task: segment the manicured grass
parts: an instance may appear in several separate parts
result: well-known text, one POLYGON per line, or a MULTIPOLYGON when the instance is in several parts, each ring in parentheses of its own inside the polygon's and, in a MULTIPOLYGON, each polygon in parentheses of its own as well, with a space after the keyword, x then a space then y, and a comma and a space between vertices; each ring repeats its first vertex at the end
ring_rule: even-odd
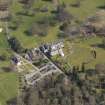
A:
POLYGON ((57 36, 57 35, 59 31, 59 25, 55 26, 57 27, 51 27, 48 32, 48 35, 47 36, 42 38, 41 40, 44 42, 53 42, 59 39, 57 36))
POLYGON ((0 33, 0 50, 1 48, 0 53, 2 50, 3 49, 8 48, 8 43, 7 43, 5 35, 2 33, 0 33))
POLYGON ((0 56, 3 55, 5 55, 7 59, 4 61, 0 61, 0 68, 7 66, 10 64, 9 58, 11 54, 11 50, 10 52, 9 49, 8 43, 6 39, 6 36, 2 33, 0 33, 0 56))
POLYGON ((6 101, 10 100, 9 99, 13 98, 17 95, 18 83, 17 77, 16 73, 1 73, 0 71, 0 105, 6 105, 6 101))
MULTIPOLYGON (((21 23, 18 29, 13 31, 12 34, 14 36, 18 38, 23 46, 24 47, 29 48, 37 46, 41 43, 44 42, 50 42, 56 40, 57 38, 58 30, 59 32, 58 28, 56 28, 57 26, 53 27, 55 28, 50 27, 48 33, 45 37, 31 36, 26 35, 25 31, 26 31, 31 27, 33 23, 44 18, 44 17, 49 16, 51 15, 50 11, 53 9, 53 5, 52 3, 39 0, 33 4, 33 8, 39 8, 46 7, 46 5, 49 9, 50 10, 46 13, 40 13, 36 12, 35 15, 36 16, 25 16, 21 15, 19 16, 18 14, 18 16, 22 18, 23 22, 24 23, 21 23)), ((105 2, 104 0, 80 0, 81 4, 79 8, 73 7, 72 7, 69 5, 76 2, 76 0, 60 0, 60 2, 67 4, 67 10, 75 17, 81 21, 84 21, 87 17, 91 16, 97 11, 99 6, 102 6, 105 2)), ((22 7, 23 6, 16 2, 18 0, 14 0, 13 4, 12 8, 11 6, 14 15, 12 16, 14 16, 13 20, 16 20, 17 15, 16 15, 19 12, 23 11, 22 7)))
POLYGON ((97 46, 97 45, 102 44, 102 42, 103 38, 97 37, 90 37, 92 38, 84 39, 79 39, 81 38, 74 40, 70 41, 66 41, 64 42, 65 46, 63 50, 65 55, 65 57, 57 56, 51 58, 55 61, 56 61, 60 62, 64 67, 65 63, 64 64, 65 60, 68 64, 69 66, 70 64, 73 68, 73 66, 77 66, 81 67, 82 63, 84 63, 84 62, 88 64, 85 65, 86 69, 94 69, 96 64, 105 63, 105 49, 97 46), (97 54, 97 56, 95 60, 91 52, 93 50, 95 50, 97 54), (93 47, 93 45, 95 45, 98 47, 93 47))
POLYGON ((99 47, 95 47, 95 49, 97 53, 97 58, 95 59, 93 59, 93 57, 91 53, 91 52, 94 48, 93 45, 98 45, 102 43, 102 39, 104 38, 94 37, 93 38, 85 40, 78 41, 78 43, 73 43, 73 46, 71 42, 66 42, 65 49, 64 47, 65 54, 67 57, 68 62, 72 65, 73 65, 77 66, 75 65, 82 66, 80 65, 84 62, 88 62, 89 60, 89 63, 85 66, 88 68, 92 69, 94 68, 96 64, 101 63, 105 63, 105 58, 104 60, 105 56, 105 49, 99 47), (73 47, 70 47, 71 46, 73 47))
MULTIPOLYGON (((92 16, 93 16, 93 15, 99 8, 99 7, 104 5, 105 3, 105 1, 103 0, 80 0, 80 7, 77 7, 77 8, 69 6, 68 9, 68 11, 74 15, 75 17, 81 21, 85 20, 87 17, 92 16)), ((78 0, 60 0, 68 4, 69 5, 76 2, 78 0)))
POLYGON ((46 17, 50 17, 51 15, 50 11, 53 9, 51 8, 53 8, 51 3, 49 2, 45 2, 40 0, 36 2, 35 3, 33 6, 33 8, 39 8, 46 7, 46 5, 49 9, 49 11, 47 13, 35 12, 35 15, 33 16, 17 15, 17 13, 22 12, 23 12, 22 5, 21 5, 16 1, 18 0, 14 0, 13 4, 11 8, 13 12, 14 16, 13 14, 13 20, 11 21, 15 21, 17 18, 17 17, 21 18, 21 22, 22 21, 20 24, 18 29, 11 32, 13 33, 11 33, 13 37, 14 36, 17 37, 23 46, 23 47, 27 48, 31 48, 37 46, 42 42, 45 40, 46 41, 53 39, 55 40, 56 38, 56 33, 54 33, 55 30, 56 32, 56 28, 54 26, 54 29, 50 28, 47 36, 43 38, 44 37, 38 37, 37 35, 35 36, 36 35, 30 36, 28 36, 25 32, 30 29, 34 22, 35 23, 37 21, 38 21, 46 17), (51 34, 51 35, 48 34, 52 33, 51 34), (53 30, 53 33, 52 31, 53 30))
MULTIPOLYGON (((30 28, 33 23, 37 21, 46 16, 50 16, 51 15, 50 13, 51 9, 52 11, 53 5, 52 3, 39 0, 33 4, 33 8, 35 8, 46 7, 46 5, 49 9, 48 13, 37 13, 36 11, 35 16, 25 16, 21 15, 19 16, 18 14, 18 19, 20 16, 20 20, 22 17, 23 23, 21 23, 18 29, 13 31, 11 34, 12 35, 18 38, 24 47, 30 48, 36 46, 40 44, 38 43, 56 40, 57 38, 58 29, 56 28, 57 26, 53 28, 51 26, 49 29, 48 35, 43 38, 44 37, 32 36, 27 36, 25 32, 26 31, 30 28)), ((60 0, 60 2, 65 2, 63 3, 67 4, 67 8, 70 13, 74 15, 74 17, 75 17, 81 21, 85 20, 87 17, 91 16, 95 13, 99 6, 102 6, 105 2, 104 0, 80 0, 81 4, 79 8, 73 7, 72 7, 69 5, 76 2, 76 0, 60 0)), ((21 12, 22 10, 23 12, 22 5, 18 3, 17 4, 17 0, 14 0, 12 6, 11 5, 11 10, 13 14, 13 21, 16 20, 17 16, 17 13, 21 12)), ((7 44, 2 45, 1 43, 3 42, 2 37, 1 38, 2 42, 0 40, 0 48, 1 46, 1 45, 4 46, 3 49, 7 44)))

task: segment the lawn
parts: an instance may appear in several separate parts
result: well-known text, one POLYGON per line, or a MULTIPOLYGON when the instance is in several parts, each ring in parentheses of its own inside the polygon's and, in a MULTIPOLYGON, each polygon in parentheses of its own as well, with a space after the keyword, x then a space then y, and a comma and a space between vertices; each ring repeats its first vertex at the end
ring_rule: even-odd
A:
POLYGON ((0 33, 0 55, 5 55, 7 59, 4 61, 0 61, 0 68, 6 66, 8 66, 10 63, 9 58, 11 54, 11 51, 9 51, 9 47, 7 42, 6 37, 3 33, 0 33))
POLYGON ((19 28, 17 30, 11 31, 11 35, 17 37, 21 43, 23 47, 27 48, 31 48, 37 46, 41 43, 45 41, 45 42, 50 41, 52 40, 50 39, 54 40, 58 37, 56 37, 57 28, 56 27, 52 28, 54 27, 50 27, 48 31, 48 35, 45 36, 47 37, 39 37, 36 35, 37 36, 33 35, 35 36, 30 36, 25 33, 28 29, 29 30, 33 23, 35 23, 37 21, 41 20, 46 17, 46 18, 51 16, 51 13, 50 12, 52 8, 52 4, 48 2, 47 3, 43 1, 39 0, 40 1, 36 1, 38 2, 34 4, 33 8, 39 8, 46 7, 46 4, 49 9, 50 10, 46 13, 44 13, 38 12, 40 13, 36 12, 35 15, 36 16, 28 16, 22 15, 18 15, 16 14, 23 11, 23 10, 21 5, 14 0, 13 4, 11 8, 12 9, 14 16, 13 14, 13 18, 12 21, 16 21, 18 17, 19 18, 20 18, 22 22, 21 23, 19 26, 19 28))
POLYGON ((6 38, 4 34, 2 33, 0 33, 0 53, 4 48, 4 51, 7 47, 8 49, 8 44, 5 38, 6 38))
POLYGON ((8 67, 10 64, 10 62, 8 58, 10 57, 11 53, 12 52, 8 50, 9 47, 7 41, 6 40, 6 36, 2 33, 0 33, 0 55, 6 55, 7 58, 6 61, 0 61, 0 105, 6 105, 6 101, 14 97, 15 96, 16 96, 18 82, 17 81, 17 77, 15 73, 7 73, 1 72, 1 68, 4 67, 8 67))
POLYGON ((7 101, 12 98, 14 98, 17 94, 18 84, 17 77, 16 73, 0 73, 0 105, 6 105, 6 101, 7 101))
POLYGON ((86 40, 85 38, 85 40, 77 39, 79 41, 75 42, 76 41, 68 42, 69 41, 65 42, 65 49, 64 47, 65 54, 67 57, 68 62, 72 65, 73 65, 77 66, 75 65, 82 66, 80 65, 84 62, 88 62, 89 60, 89 63, 85 66, 88 68, 92 69, 94 68, 96 64, 101 63, 105 63, 105 58, 104 60, 105 56, 105 49, 98 47, 96 47, 94 48, 93 45, 97 45, 102 43, 103 38, 97 37, 93 37, 86 40), (97 58, 95 59, 93 59, 91 52, 93 49, 95 49, 97 53, 97 58))
POLYGON ((74 8, 76 7, 69 6, 74 3, 76 3, 77 0, 60 0, 63 2, 67 3, 68 6, 69 4, 68 9, 68 11, 72 14, 78 19, 81 21, 84 21, 87 17, 92 16, 98 9, 99 11, 99 7, 104 5, 105 4, 105 0, 80 0, 80 7, 74 8))
MULTIPOLYGON (((23 6, 18 3, 17 4, 17 0, 14 0, 13 4, 11 8, 11 9, 13 12, 13 20, 17 20, 15 19, 20 18, 21 21, 23 21, 19 26, 19 28, 18 29, 13 31, 14 32, 11 32, 12 35, 18 38, 23 46, 27 48, 31 48, 39 45, 40 43, 45 42, 51 42, 57 39, 58 38, 57 36, 59 31, 58 27, 60 26, 51 27, 49 28, 48 33, 45 37, 32 36, 28 36, 25 32, 26 31, 31 27, 33 23, 44 18, 44 17, 51 16, 51 13, 50 13, 53 8, 53 4, 52 3, 39 0, 34 3, 36 4, 33 4, 33 8, 47 7, 46 6, 50 9, 49 10, 47 13, 40 13, 36 12, 35 15, 36 16, 28 16, 22 15, 18 15, 16 14, 22 11, 23 11, 22 7, 23 6)), ((69 5, 76 2, 76 0, 60 0, 60 2, 67 4, 67 10, 75 17, 80 21, 84 21, 87 17, 91 16, 95 13, 99 6, 102 6, 105 2, 104 0, 80 0, 81 2, 81 4, 79 8, 73 7, 72 7, 69 5)))

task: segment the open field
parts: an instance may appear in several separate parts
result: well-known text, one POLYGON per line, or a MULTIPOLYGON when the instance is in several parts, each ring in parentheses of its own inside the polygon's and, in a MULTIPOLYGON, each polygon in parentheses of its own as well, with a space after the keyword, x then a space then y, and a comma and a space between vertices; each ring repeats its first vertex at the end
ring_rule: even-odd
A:
MULTIPOLYGON (((57 35, 59 30, 58 27, 59 25, 54 27, 50 27, 48 33, 49 34, 44 37, 32 36, 30 36, 26 35, 25 31, 28 30, 33 23, 44 18, 45 17, 51 16, 51 13, 50 13, 52 9, 53 5, 49 2, 45 2, 40 0, 36 2, 33 6, 33 8, 38 8, 47 6, 49 9, 50 10, 46 13, 35 13, 35 15, 33 16, 29 16, 21 15, 17 14, 21 11, 23 11, 22 7, 18 2, 17 4, 17 0, 14 0, 12 5, 11 8, 11 12, 13 12, 13 17, 12 21, 19 20, 23 21, 20 24, 18 29, 11 32, 11 35, 17 37, 20 41, 23 46, 24 47, 25 47, 29 48, 34 47, 41 43, 41 42, 45 42, 52 41, 57 39, 57 35)), ((70 13, 74 15, 73 16, 77 18, 78 20, 83 21, 88 17, 93 15, 98 9, 99 6, 103 6, 103 5, 105 2, 104 0, 80 0, 81 2, 81 4, 79 8, 71 7, 70 4, 75 3, 76 0, 60 0, 60 2, 65 2, 63 3, 67 4, 68 8, 67 8, 70 13)), ((3 42, 3 41, 5 37, 2 35, 1 34, 0 47, 2 46, 4 49, 6 45, 7 47, 7 43, 3 43, 6 41, 3 42)))
POLYGON ((10 99, 15 97, 17 93, 18 85, 17 75, 14 73, 1 73, 0 71, 0 104, 2 105, 6 105, 6 101, 8 101, 10 99))
POLYGON ((5 55, 6 56, 6 60, 4 61, 0 61, 0 67, 8 66, 10 63, 9 58, 11 53, 12 52, 8 50, 9 48, 8 43, 7 43, 5 35, 0 33, 0 55, 5 55))
POLYGON ((68 55, 69 62, 71 62, 71 64, 78 65, 80 65, 84 62, 90 61, 89 62, 87 65, 87 68, 89 68, 93 69, 94 68, 96 64, 101 63, 105 63, 105 59, 102 58, 105 58, 105 49, 97 47, 95 49, 97 53, 97 58, 92 60, 91 59, 93 58, 91 54, 91 51, 94 50, 94 46, 93 48, 92 45, 97 45, 102 43, 101 38, 90 38, 92 39, 88 39, 84 41, 79 42, 81 43, 74 44, 73 48, 72 49, 73 52, 72 53, 69 57, 68 55))
POLYGON ((72 66, 77 66, 81 67, 81 64, 85 62, 89 62, 86 65, 86 69, 94 69, 95 65, 99 63, 105 63, 105 49, 97 46, 98 45, 102 43, 103 38, 97 37, 90 37, 92 38, 84 39, 77 39, 73 41, 65 41, 65 45, 64 49, 65 57, 63 58, 60 57, 62 56, 58 56, 53 58, 54 60, 56 59, 58 61, 65 61, 65 60, 72 66), (96 59, 94 59, 92 54, 91 53, 92 50, 95 50, 97 54, 97 55, 96 59), (95 46, 97 47, 92 47, 95 46))
MULTIPOLYGON (((44 7, 48 6, 49 10, 47 13, 35 13, 35 15, 33 16, 17 15, 17 13, 21 12, 19 11, 23 11, 23 10, 20 4, 15 1, 17 0, 14 0, 13 5, 12 7, 11 7, 14 14, 14 16, 13 20, 17 20, 17 18, 20 18, 22 22, 22 24, 21 22, 18 29, 13 31, 12 34, 14 36, 18 38, 23 46, 24 47, 25 47, 29 48, 34 47, 38 45, 43 42, 50 42, 56 40, 57 40, 58 37, 57 36, 59 31, 58 27, 59 29, 59 23, 57 26, 51 27, 49 29, 48 33, 45 37, 33 36, 29 36, 24 32, 26 31, 31 27, 33 23, 42 19, 46 17, 52 16, 51 15, 51 13, 50 13, 52 9, 53 5, 49 2, 44 2, 44 1, 42 2, 41 0, 37 1, 38 2, 33 5, 33 8, 37 8, 44 7)), ((87 17, 91 16, 97 11, 99 6, 102 6, 105 2, 104 0, 80 0, 81 2, 81 4, 79 8, 71 7, 70 4, 75 3, 76 0, 60 0, 61 3, 65 2, 64 3, 68 5, 67 9, 75 18, 76 16, 76 19, 80 21, 84 21, 87 17)))
MULTIPOLYGON (((81 21, 85 20, 87 17, 91 16, 98 10, 100 9, 97 7, 103 6, 105 2, 104 0, 80 0, 80 4, 81 4, 79 8, 77 8, 71 7, 67 9, 71 12, 69 13, 71 13, 75 16, 81 21)), ((70 3, 71 4, 76 2, 76 0, 63 0, 61 1, 68 2, 68 5, 70 3)))

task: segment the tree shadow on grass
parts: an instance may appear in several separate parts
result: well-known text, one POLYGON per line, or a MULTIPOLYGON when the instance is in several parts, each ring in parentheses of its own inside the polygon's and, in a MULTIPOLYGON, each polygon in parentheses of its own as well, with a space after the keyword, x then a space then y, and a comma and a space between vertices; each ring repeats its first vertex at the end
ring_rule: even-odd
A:
POLYGON ((11 99, 6 102, 7 104, 8 105, 17 105, 17 98, 15 97, 11 99))
POLYGON ((18 27, 16 26, 9 26, 9 29, 16 31, 18 27))
POLYGON ((2 67, 2 70, 5 72, 12 72, 13 70, 9 67, 2 67))
POLYGON ((90 46, 95 47, 96 47, 100 48, 105 49, 105 46, 102 44, 94 44, 90 46))
POLYGON ((105 9, 105 5, 101 6, 96 7, 99 9, 105 9))
POLYGON ((32 33, 27 30, 25 30, 24 33, 26 36, 34 36, 31 34, 32 33))
POLYGON ((34 16, 34 14, 30 14, 23 12, 17 12, 16 15, 20 15, 32 17, 34 16))

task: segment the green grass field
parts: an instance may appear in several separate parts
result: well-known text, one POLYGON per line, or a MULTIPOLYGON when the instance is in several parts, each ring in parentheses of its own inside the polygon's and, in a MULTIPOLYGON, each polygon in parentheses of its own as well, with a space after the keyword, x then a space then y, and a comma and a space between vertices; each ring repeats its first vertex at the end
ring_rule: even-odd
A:
MULTIPOLYGON (((17 77, 15 73, 5 73, 0 71, 0 99, 0 105, 6 105, 6 101, 7 101, 12 98, 16 96, 17 92, 18 82, 17 81, 17 77)), ((0 63, 0 70, 1 70, 2 67, 8 67, 10 64, 10 62, 8 58, 10 56, 11 52, 9 51, 8 50, 9 47, 7 42, 6 39, 5 35, 2 33, 0 33, 0 55, 6 55, 7 56, 7 60, 2 62, 1 60, 0 63)))
POLYGON ((7 101, 12 98, 14 98, 17 94, 18 82, 16 73, 1 73, 0 71, 0 105, 6 105, 6 101, 7 101))
MULTIPOLYGON (((39 0, 33 5, 33 8, 38 8, 47 6, 49 9, 49 11, 46 13, 36 13, 35 16, 24 16, 20 15, 19 17, 19 15, 17 16, 16 14, 21 11, 23 10, 21 5, 18 2, 17 4, 17 0, 14 0, 12 6, 11 5, 11 10, 13 13, 13 21, 17 20, 17 18, 19 18, 23 20, 23 23, 21 23, 18 29, 12 32, 11 33, 12 36, 16 36, 20 41, 24 47, 30 48, 36 46, 40 43, 46 41, 44 42, 52 41, 57 39, 58 29, 57 25, 56 27, 50 27, 49 32, 48 30, 48 35, 45 36, 47 37, 42 37, 42 38, 35 36, 27 36, 25 32, 28 28, 29 29, 32 24, 37 21, 44 18, 44 17, 52 15, 50 14, 50 10, 51 12, 53 6, 52 3, 48 2, 46 2, 39 0)), ((103 6, 103 5, 105 2, 104 0, 80 0, 81 2, 81 4, 79 8, 72 7, 69 5, 76 2, 76 0, 60 0, 60 2, 67 4, 67 8, 70 13, 74 15, 74 17, 75 17, 81 21, 84 21, 87 17, 91 16, 95 13, 99 6, 103 6)), ((0 35, 1 36, 0 41, 0 48, 5 48, 6 45, 7 47, 7 43, 3 43, 5 42, 4 40, 4 36, 2 35, 0 35)))
POLYGON ((9 48, 8 44, 6 40, 6 38, 4 34, 0 33, 0 55, 5 55, 7 57, 6 61, 2 61, 4 62, 0 61, 0 67, 8 66, 10 63, 10 61, 8 59, 9 55, 10 57, 11 51, 8 50, 9 48))
MULTIPOLYGON (((102 6, 105 4, 105 1, 103 0, 80 0, 81 2, 81 4, 79 8, 77 8, 71 7, 67 9, 71 12, 69 13, 71 13, 75 16, 81 21, 85 20, 86 18, 93 15, 99 8, 97 7, 102 6)), ((67 2, 65 1, 72 3, 73 3, 77 0, 61 0, 63 1, 67 2)))
POLYGON ((68 44, 70 45, 66 46, 68 45, 65 46, 65 53, 67 56, 67 58, 70 64, 73 65, 79 65, 79 66, 84 62, 88 62, 89 60, 89 63, 85 66, 89 69, 90 67, 90 69, 94 69, 95 65, 99 63, 105 63, 105 59, 102 58, 105 58, 105 49, 99 47, 95 47, 95 48, 91 45, 97 45, 102 43, 102 38, 96 37, 94 39, 94 37, 90 39, 89 39, 82 41, 84 40, 77 42, 79 43, 75 43, 72 45, 69 41, 68 44), (92 60, 91 59, 93 58, 91 52, 94 48, 95 49, 97 53, 97 58, 92 60), (72 46, 71 51, 69 48, 68 50, 68 46, 71 46, 72 46), (68 51, 70 51, 70 52, 69 54, 68 51))
MULTIPOLYGON (((12 32, 12 35, 18 38, 24 47, 25 47, 29 48, 34 47, 38 45, 42 42, 46 42, 50 41, 50 42, 57 39, 57 37, 58 31, 59 31, 57 26, 55 27, 50 27, 48 33, 45 37, 31 36, 27 36, 25 32, 27 30, 31 27, 33 23, 44 18, 45 17, 51 16, 51 13, 50 12, 53 8, 52 9, 53 5, 53 4, 49 2, 46 2, 39 0, 33 5, 33 8, 47 7, 46 6, 50 9, 49 10, 47 13, 35 13, 35 16, 21 16, 23 15, 17 16, 24 21, 20 24, 19 28, 15 31, 12 32)), ((81 2, 81 4, 79 8, 72 7, 69 5, 76 2, 76 0, 60 0, 61 3, 63 3, 63 1, 66 5, 67 3, 67 9, 72 15, 78 19, 78 20, 83 22, 86 18, 93 15, 97 11, 99 6, 103 6, 103 5, 105 2, 104 0, 80 0, 81 2)), ((17 14, 18 12, 23 11, 22 6, 14 0, 13 5, 12 7, 11 7, 14 14, 13 20, 16 20, 17 18, 16 12, 17 14)))
MULTIPOLYGON (((66 63, 67 61, 69 65, 73 66, 77 66, 81 67, 82 63, 86 62, 87 63, 85 67, 87 68, 85 69, 94 69, 96 64, 103 63, 105 63, 105 49, 100 47, 94 47, 91 45, 98 45, 102 43, 103 38, 97 37, 90 37, 92 38, 88 38, 86 41, 86 39, 84 40, 78 39, 70 41, 65 41, 65 46, 63 50, 65 55, 65 57, 57 56, 51 58, 55 61, 61 62, 61 63, 66 61, 66 63), (97 56, 95 60, 91 52, 93 50, 95 50, 97 54, 97 56)), ((64 65, 65 65, 65 63, 61 64, 64 65)))

